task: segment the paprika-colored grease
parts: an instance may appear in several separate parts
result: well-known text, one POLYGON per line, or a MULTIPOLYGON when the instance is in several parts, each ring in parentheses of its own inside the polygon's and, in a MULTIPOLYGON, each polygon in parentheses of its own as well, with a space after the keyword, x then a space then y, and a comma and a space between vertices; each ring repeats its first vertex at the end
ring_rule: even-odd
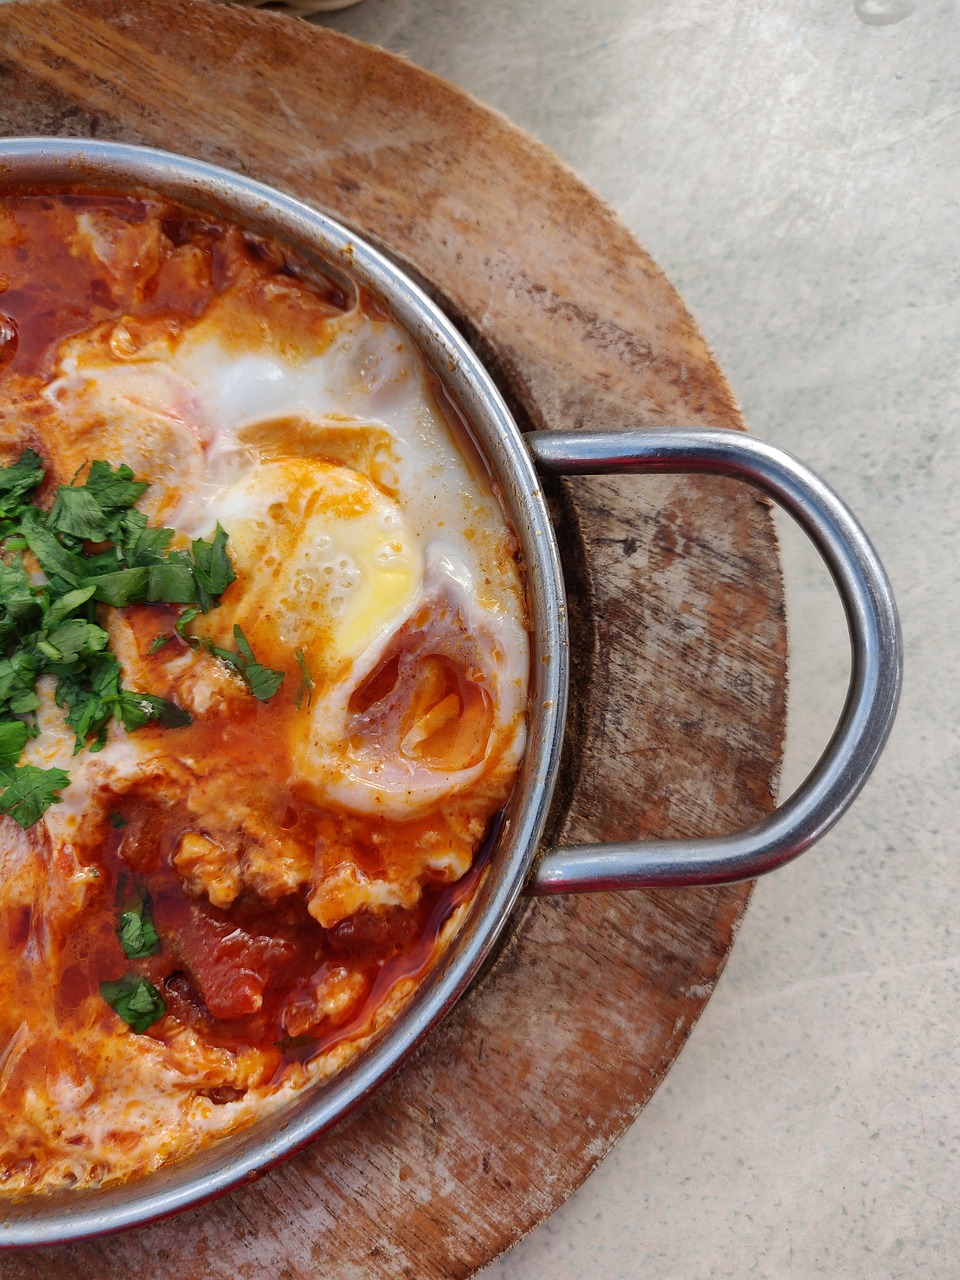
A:
POLYGON ((192 718, 181 728, 110 729, 104 751, 73 754, 73 736, 46 687, 30 761, 68 770, 71 788, 28 832, 0 817, 0 1095, 0 1191, 97 1184, 139 1175, 252 1121, 299 1089, 340 1069, 402 1007, 462 920, 493 850, 522 747, 527 669, 524 590, 515 541, 463 422, 379 298, 302 262, 284 246, 148 193, 36 190, 0 199, 0 466, 35 448, 47 469, 37 500, 45 506, 94 459, 128 464, 150 485, 142 510, 178 530, 173 546, 186 546, 206 518, 208 537, 222 496, 236 523, 225 522, 236 575, 218 607, 177 633, 180 606, 139 604, 97 612, 129 687, 177 702, 192 718), (237 619, 257 659, 284 673, 278 693, 262 703, 209 645, 233 646, 237 619), (128 979, 156 994, 152 1022, 136 1032, 100 992, 128 979), (156 928, 157 945, 128 955, 119 934, 130 913, 156 928), (295 390, 280 407, 249 408, 280 383, 295 390), (263 478, 289 486, 268 502, 255 487, 263 478))

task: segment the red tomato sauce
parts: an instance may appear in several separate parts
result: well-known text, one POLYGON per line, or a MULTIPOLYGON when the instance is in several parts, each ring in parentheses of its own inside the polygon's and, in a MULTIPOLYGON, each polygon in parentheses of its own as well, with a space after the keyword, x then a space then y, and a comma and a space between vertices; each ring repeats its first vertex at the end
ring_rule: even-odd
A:
MULTIPOLYGON (((310 915, 303 886, 265 898, 246 885, 226 908, 186 890, 174 858, 184 834, 204 830, 202 818, 144 783, 108 799, 109 824, 92 820, 77 852, 98 877, 87 891, 82 923, 57 941, 55 1006, 66 1030, 104 983, 132 972, 146 978, 162 995, 167 1011, 145 1034, 162 1041, 184 1026, 194 1029, 206 1044, 236 1051, 255 1046, 266 1054, 265 1082, 279 1080, 286 1065, 315 1059, 340 1042, 366 1036, 383 1001, 402 979, 417 979, 430 967, 443 926, 476 887, 490 853, 499 819, 493 817, 468 873, 452 884, 426 875, 416 905, 363 910, 325 929, 310 915), (131 893, 146 901, 161 944, 158 954, 135 959, 125 956, 117 934, 120 910, 131 893), (352 993, 330 1014, 309 1008, 329 973, 348 975, 352 993)), ((61 342, 109 321, 165 321, 173 332, 194 320, 245 271, 298 279, 301 266, 273 244, 164 201, 88 192, 39 193, 8 197, 0 213, 0 371, 11 402, 24 407, 6 462, 28 445, 47 457, 30 398, 53 375, 61 342), (89 215, 98 219, 114 266, 107 267, 76 249, 77 226, 89 215)), ((382 870, 384 841, 395 864, 421 839, 423 822, 392 823, 325 811, 305 801, 288 775, 288 730, 296 699, 303 695, 292 656, 281 692, 267 705, 248 698, 179 730, 148 727, 137 735, 145 742, 176 739, 176 751, 211 766, 246 801, 255 794, 257 814, 294 856, 308 862, 331 831, 351 841, 356 866, 372 875, 382 870)), ((164 605, 140 605, 127 611, 152 693, 177 698, 175 663, 186 651, 179 638, 148 657, 152 638, 171 631, 179 611, 164 605)), ((307 284, 315 324, 356 304, 375 320, 385 315, 381 304, 362 290, 350 298, 342 285, 311 270, 307 284)), ((0 938, 14 955, 25 947, 39 925, 33 906, 0 910, 0 938)), ((73 478, 50 474, 42 494, 73 478)), ((103 1027, 117 1026, 104 1007, 103 1027)))

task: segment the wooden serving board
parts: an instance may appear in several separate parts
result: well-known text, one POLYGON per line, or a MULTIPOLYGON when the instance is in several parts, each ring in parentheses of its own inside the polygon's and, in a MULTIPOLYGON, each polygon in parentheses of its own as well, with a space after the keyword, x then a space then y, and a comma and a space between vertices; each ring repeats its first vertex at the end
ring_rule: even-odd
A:
MULTIPOLYGON (((85 135, 148 143, 238 169, 312 201, 388 249, 440 298, 486 359, 524 426, 563 428, 673 424, 743 426, 724 378, 674 290, 612 213, 544 147, 457 89, 393 56, 280 15, 186 0, 22 0, 0 6, 0 127, 5 134, 85 135)), ((346 1280, 468 1276, 550 1213, 603 1157, 661 1081, 712 991, 750 894, 740 888, 557 898, 525 904, 499 957, 423 1049, 363 1109, 284 1167, 219 1201, 157 1226, 82 1245, 3 1257, 7 1277, 335 1277, 346 1280)), ((552 494, 568 579, 574 672, 568 747, 550 835, 565 842, 732 831, 769 811, 781 756, 786 682, 784 620, 776 543, 766 503, 730 481, 661 477, 581 480, 552 494)))

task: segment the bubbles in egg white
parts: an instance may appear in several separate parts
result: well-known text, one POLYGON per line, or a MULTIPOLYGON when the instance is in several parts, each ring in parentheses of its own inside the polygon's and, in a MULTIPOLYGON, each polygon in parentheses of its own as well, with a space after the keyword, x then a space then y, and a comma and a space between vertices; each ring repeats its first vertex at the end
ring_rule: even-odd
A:
POLYGON ((260 461, 218 497, 217 516, 230 535, 231 556, 243 577, 243 592, 229 597, 206 621, 204 629, 215 628, 227 643, 235 621, 250 634, 252 623, 262 637, 266 619, 273 619, 274 644, 257 658, 264 662, 281 664, 297 647, 305 650, 313 676, 332 673, 364 651, 377 636, 396 629, 415 604, 424 576, 420 546, 395 505, 364 477, 339 466, 297 458, 260 461))

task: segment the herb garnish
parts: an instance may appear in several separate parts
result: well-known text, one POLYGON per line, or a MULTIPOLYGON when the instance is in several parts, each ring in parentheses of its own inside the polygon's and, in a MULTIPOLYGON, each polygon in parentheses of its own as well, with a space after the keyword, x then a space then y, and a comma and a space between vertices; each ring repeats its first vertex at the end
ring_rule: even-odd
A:
POLYGON ((166 1004, 157 988, 146 979, 134 973, 129 973, 119 980, 101 982, 98 987, 102 998, 134 1032, 141 1034, 166 1013, 166 1004))
MULTIPOLYGON (((109 635, 97 622, 96 603, 119 607, 142 602, 187 605, 175 628, 214 607, 235 575, 226 547, 227 535, 219 525, 211 541, 194 540, 189 551, 169 548, 175 531, 150 525, 134 504, 148 488, 128 466, 92 461, 83 485, 60 486, 49 512, 32 501, 44 475, 41 457, 28 448, 16 463, 0 470, 0 785, 0 810, 27 828, 55 802, 70 779, 63 770, 17 764, 25 742, 39 732, 31 716, 40 706, 35 683, 44 674, 56 676, 55 699, 76 734, 76 749, 101 750, 112 718, 130 732, 154 720, 169 728, 191 723, 189 712, 167 699, 122 687, 120 662, 108 649, 109 635), (28 549, 35 555, 46 580, 38 585, 24 567, 22 552, 28 549)), ((227 660, 245 677, 256 697, 271 697, 283 677, 257 665, 248 647, 227 660)))
POLYGON ((149 896, 144 892, 140 892, 127 899, 120 913, 117 934, 126 956, 131 959, 143 958, 158 953, 161 949, 160 941, 153 921, 149 896))
POLYGON ((213 644, 206 636, 199 642, 206 649, 237 671, 247 685, 254 697, 261 701, 268 701, 278 690, 284 679, 284 672, 268 668, 258 663, 240 625, 234 625, 233 632, 238 651, 234 652, 213 644))
POLYGON ((60 799, 58 792, 69 784, 69 775, 59 768, 43 769, 28 764, 0 770, 0 785, 5 786, 0 798, 0 811, 10 816, 24 829, 33 825, 51 805, 60 799))
MULTIPOLYGON (((117 882, 116 897, 118 912, 117 936, 127 959, 142 959, 161 952, 161 944, 153 919, 150 899, 145 889, 135 879, 130 889, 127 874, 121 873, 117 882)), ((101 997, 136 1033, 140 1034, 166 1013, 166 1004, 155 986, 136 972, 129 972, 118 980, 100 982, 99 989, 101 997)), ((114 817, 121 815, 111 814, 111 825, 114 817)))
MULTIPOLYGON (((184 610, 175 626, 176 633, 195 650, 203 650, 217 657, 240 675, 255 698, 265 702, 274 696, 285 678, 285 672, 266 667, 258 662, 240 626, 235 624, 233 629, 234 637, 237 648, 233 651, 217 645, 207 636, 198 637, 185 632, 185 628, 201 611, 197 608, 184 610)), ((149 651, 152 655, 174 638, 172 634, 161 634, 156 637, 149 651)), ((299 710, 302 691, 295 704, 299 710)))

